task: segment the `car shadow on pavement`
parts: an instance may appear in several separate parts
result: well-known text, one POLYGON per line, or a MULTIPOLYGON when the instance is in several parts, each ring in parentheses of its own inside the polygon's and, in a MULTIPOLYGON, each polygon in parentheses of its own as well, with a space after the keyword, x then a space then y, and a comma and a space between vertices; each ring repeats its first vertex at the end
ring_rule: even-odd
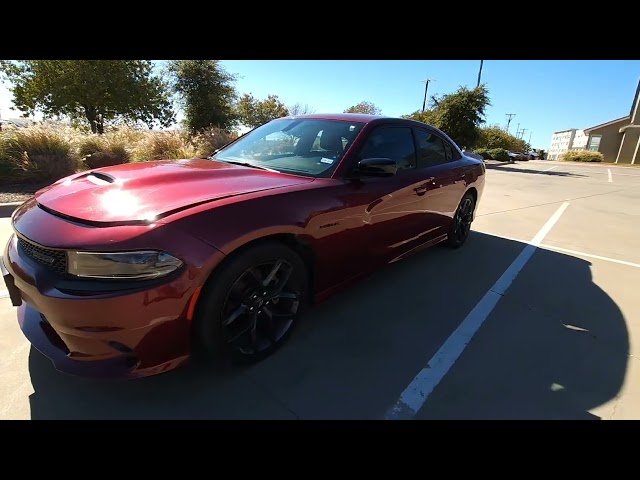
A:
POLYGON ((587 177, 587 175, 580 174, 576 173, 566 172, 554 170, 538 170, 526 168, 520 168, 512 166, 508 166, 511 164, 486 164, 487 169, 492 169, 502 171, 546 175, 552 176, 571 177, 587 177))
MULTIPOLYGON (((224 371, 195 365, 150 378, 127 381, 99 381, 72 377, 56 372, 49 361, 32 348, 28 365, 34 392, 30 397, 31 419, 379 419, 524 248, 526 244, 474 231, 467 244, 457 251, 438 246, 393 265, 309 311, 298 330, 279 352, 254 367, 224 371)), ((587 411, 614 399, 620 390, 626 373, 629 345, 625 320, 615 302, 592 281, 589 262, 560 253, 538 249, 469 345, 426 403, 416 418, 595 418, 587 411)))

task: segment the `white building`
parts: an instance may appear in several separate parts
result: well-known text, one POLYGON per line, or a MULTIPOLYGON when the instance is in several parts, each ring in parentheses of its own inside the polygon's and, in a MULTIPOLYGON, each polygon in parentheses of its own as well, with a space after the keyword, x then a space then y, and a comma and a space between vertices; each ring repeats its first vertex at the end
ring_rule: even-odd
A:
POLYGON ((551 146, 547 155, 548 160, 558 160, 559 156, 570 149, 574 139, 576 131, 576 129, 570 129, 568 130, 558 131, 553 134, 551 142, 551 146))
POLYGON ((589 136, 585 134, 584 130, 572 129, 559 131, 553 134, 549 151, 547 156, 548 160, 558 160, 563 153, 570 150, 577 150, 586 149, 589 136))
POLYGON ((585 134, 584 130, 576 130, 573 140, 572 144, 569 149, 572 150, 583 150, 587 149, 587 144, 589 139, 589 135, 585 134))

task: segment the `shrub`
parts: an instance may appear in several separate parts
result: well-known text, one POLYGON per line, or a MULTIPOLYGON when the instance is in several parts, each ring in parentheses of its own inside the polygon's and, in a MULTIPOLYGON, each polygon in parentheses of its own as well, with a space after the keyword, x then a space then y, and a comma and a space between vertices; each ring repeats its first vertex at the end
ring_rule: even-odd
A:
POLYGON ((489 150, 486 148, 481 148, 473 150, 473 153, 480 155, 484 159, 491 159, 491 157, 489 154, 489 150))
POLYGON ((497 161, 510 161, 511 157, 509 155, 507 150, 500 148, 497 148, 493 149, 489 149, 488 152, 491 158, 497 161))
POLYGON ((559 160, 564 161, 587 162, 602 162, 604 158, 601 152, 585 150, 572 150, 564 153, 560 156, 559 160))
POLYGON ((78 147, 78 153, 87 167, 91 169, 121 164, 129 162, 130 154, 126 147, 123 139, 116 133, 97 136, 92 134, 80 140, 78 147))
POLYGON ((77 159, 73 152, 71 143, 66 130, 53 128, 47 125, 43 125, 0 132, 0 171, 2 175, 0 182, 5 183, 52 182, 76 172, 77 165, 77 159))
POLYGON ((176 131, 170 132, 148 132, 144 139, 138 142, 132 153, 132 160, 137 162, 155 160, 192 158, 199 155, 196 148, 184 133, 176 131))
POLYGON ((232 135, 221 129, 213 127, 191 138, 197 151, 198 156, 206 158, 214 153, 218 149, 237 138, 236 136, 232 135))

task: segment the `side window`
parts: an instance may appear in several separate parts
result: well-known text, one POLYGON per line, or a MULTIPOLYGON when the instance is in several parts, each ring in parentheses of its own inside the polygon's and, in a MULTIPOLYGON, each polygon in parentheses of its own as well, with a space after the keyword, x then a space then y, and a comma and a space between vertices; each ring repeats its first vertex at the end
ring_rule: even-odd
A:
POLYGON ((451 144, 451 143, 446 140, 443 139, 446 153, 449 161, 459 160, 461 157, 459 153, 451 144))
POLYGON ((415 129, 416 141, 418 148, 418 163, 421 168, 442 164, 448 162, 453 152, 449 151, 449 157, 445 148, 445 142, 440 137, 425 130, 415 129))
POLYGON ((407 127, 382 126, 377 128, 370 134, 360 152, 359 159, 370 158, 388 158, 396 161, 399 170, 404 170, 416 168, 416 151, 411 129, 407 127))
POLYGON ((454 157, 453 155, 453 151, 451 146, 448 142, 444 141, 444 147, 447 160, 448 161, 452 161, 454 157))

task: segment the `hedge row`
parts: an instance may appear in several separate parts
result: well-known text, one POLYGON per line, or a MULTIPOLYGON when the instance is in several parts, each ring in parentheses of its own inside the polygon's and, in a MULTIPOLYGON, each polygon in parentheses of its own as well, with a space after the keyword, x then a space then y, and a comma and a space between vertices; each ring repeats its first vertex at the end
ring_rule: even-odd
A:
POLYGON ((0 133, 0 184, 12 184, 52 182, 81 170, 125 163, 163 159, 173 159, 203 157, 210 155, 218 148, 230 141, 232 137, 222 130, 213 129, 198 135, 192 136, 180 131, 157 132, 126 127, 113 130, 103 135, 87 134, 66 126, 47 124, 43 124, 24 128, 3 129, 0 133))
POLYGON ((601 152, 585 150, 572 150, 564 153, 560 156, 559 160, 564 161, 587 162, 602 162, 604 158, 601 152))
POLYGON ((510 157, 507 150, 500 148, 488 149, 484 148, 480 148, 473 151, 475 153, 482 156, 485 159, 489 159, 499 161, 510 161, 510 157))

